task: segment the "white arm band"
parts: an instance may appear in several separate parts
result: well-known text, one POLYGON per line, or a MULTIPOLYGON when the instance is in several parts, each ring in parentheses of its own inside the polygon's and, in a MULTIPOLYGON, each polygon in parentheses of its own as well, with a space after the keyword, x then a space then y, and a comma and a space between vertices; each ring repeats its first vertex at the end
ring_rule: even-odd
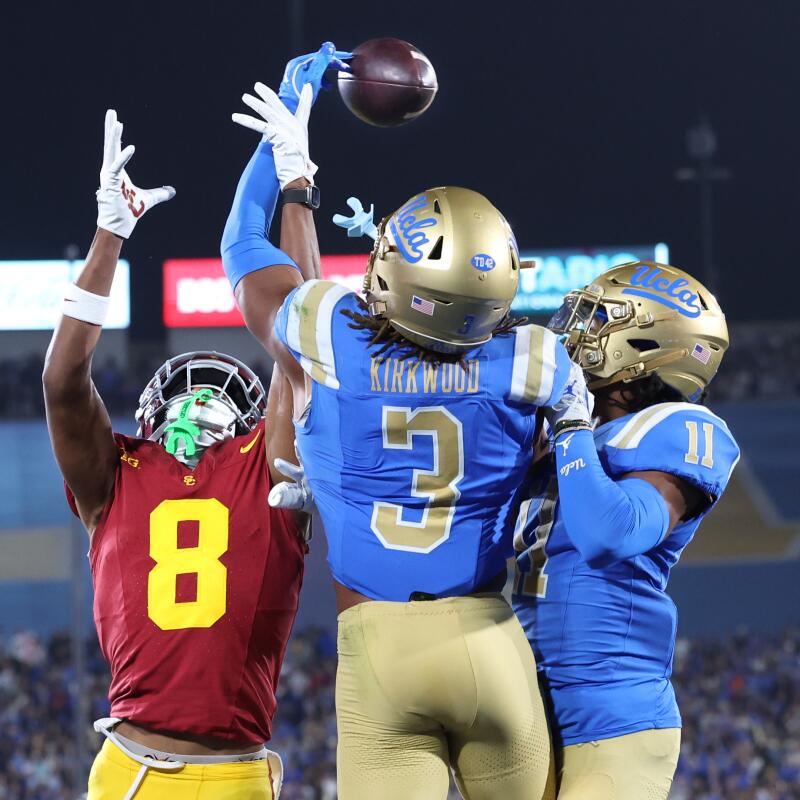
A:
POLYGON ((66 290, 61 312, 66 316, 95 325, 103 326, 106 318, 110 301, 109 297, 100 296, 86 291, 74 284, 69 284, 66 290))

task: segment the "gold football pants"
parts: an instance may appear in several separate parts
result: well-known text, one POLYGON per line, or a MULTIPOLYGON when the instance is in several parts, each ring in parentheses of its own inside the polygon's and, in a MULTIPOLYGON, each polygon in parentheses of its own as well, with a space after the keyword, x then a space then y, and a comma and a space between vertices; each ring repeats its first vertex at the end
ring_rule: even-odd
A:
MULTIPOLYGON (((175 771, 149 769, 139 787, 134 792, 133 800, 274 800, 269 762, 264 760, 203 765, 188 764, 175 771)), ((94 761, 89 778, 88 800, 123 800, 134 785, 142 765, 125 754, 107 739, 94 761)))
POLYGON ((564 747, 558 800, 666 800, 669 794, 680 751, 680 728, 645 730, 622 736, 564 747))
POLYGON ((465 800, 542 800, 552 769, 552 750, 531 647, 509 605, 497 594, 412 602, 365 602, 339 614, 336 698, 338 733, 338 798, 346 800, 445 800, 448 791, 450 767, 465 800))

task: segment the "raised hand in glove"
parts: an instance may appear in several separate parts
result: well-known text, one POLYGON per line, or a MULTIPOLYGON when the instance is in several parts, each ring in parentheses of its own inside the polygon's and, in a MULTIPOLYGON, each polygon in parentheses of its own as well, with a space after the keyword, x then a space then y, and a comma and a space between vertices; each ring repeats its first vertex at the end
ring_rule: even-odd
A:
POLYGON ((313 184, 313 177, 318 167, 310 160, 307 128, 313 97, 311 84, 305 84, 302 88, 296 112, 292 114, 271 89, 259 82, 255 84, 254 89, 258 97, 248 94, 243 95, 242 99, 259 117, 234 112, 232 118, 234 122, 262 134, 262 138, 272 144, 273 153, 278 180, 282 189, 297 178, 304 178, 313 184))
POLYGON ((583 371, 578 364, 572 362, 570 368, 570 374, 561 397, 554 406, 542 410, 553 434, 557 436, 564 430, 591 427, 591 420, 594 403, 594 397, 588 389, 583 371))
POLYGON ((287 63, 282 81, 279 88, 278 96, 287 108, 294 113, 297 108, 303 86, 307 84, 312 87, 312 105, 316 98, 321 88, 326 87, 324 76, 325 70, 332 69, 344 71, 350 71, 349 67, 345 62, 351 58, 353 54, 348 51, 337 51, 333 42, 324 42, 318 52, 302 55, 294 58, 287 63))
POLYGON ((291 480, 279 483, 272 488, 268 496, 268 502, 271 507, 302 511, 310 514, 314 507, 313 496, 302 465, 296 465, 283 459, 276 458, 274 464, 277 470, 291 480))
POLYGON ((123 124, 118 121, 116 110, 110 109, 106 111, 105 122, 104 155, 100 175, 100 186, 96 193, 98 208, 97 226, 126 239, 129 238, 138 220, 151 208, 175 196, 175 189, 169 185, 151 189, 142 189, 133 184, 125 169, 135 151, 135 146, 129 145, 123 149, 121 143, 123 124))

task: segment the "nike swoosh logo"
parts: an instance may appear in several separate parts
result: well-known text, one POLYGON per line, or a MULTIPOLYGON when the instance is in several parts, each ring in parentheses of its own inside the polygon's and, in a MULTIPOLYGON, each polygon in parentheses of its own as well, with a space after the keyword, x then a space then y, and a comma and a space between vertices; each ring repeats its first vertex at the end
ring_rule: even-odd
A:
POLYGON ((260 437, 261 431, 258 431, 256 435, 251 442, 246 445, 240 447, 240 453, 245 454, 249 452, 253 447, 260 437))

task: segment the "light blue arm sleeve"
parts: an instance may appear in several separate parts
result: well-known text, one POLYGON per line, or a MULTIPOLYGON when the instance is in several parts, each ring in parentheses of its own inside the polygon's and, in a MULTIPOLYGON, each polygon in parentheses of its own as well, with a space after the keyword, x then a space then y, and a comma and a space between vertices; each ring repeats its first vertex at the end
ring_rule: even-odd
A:
POLYGON ((556 440, 556 459, 560 508, 568 535, 583 558, 592 565, 603 566, 645 553, 661 542, 669 528, 669 511, 665 500, 654 486, 644 480, 633 478, 616 481, 605 472, 599 458, 592 432, 587 429, 563 434, 556 440))
POLYGON ((268 236, 279 193, 279 185, 270 142, 261 142, 245 168, 239 181, 231 210, 227 219, 221 242, 221 252, 224 269, 233 289, 246 274, 279 264, 297 266, 290 257, 269 241, 268 236))

